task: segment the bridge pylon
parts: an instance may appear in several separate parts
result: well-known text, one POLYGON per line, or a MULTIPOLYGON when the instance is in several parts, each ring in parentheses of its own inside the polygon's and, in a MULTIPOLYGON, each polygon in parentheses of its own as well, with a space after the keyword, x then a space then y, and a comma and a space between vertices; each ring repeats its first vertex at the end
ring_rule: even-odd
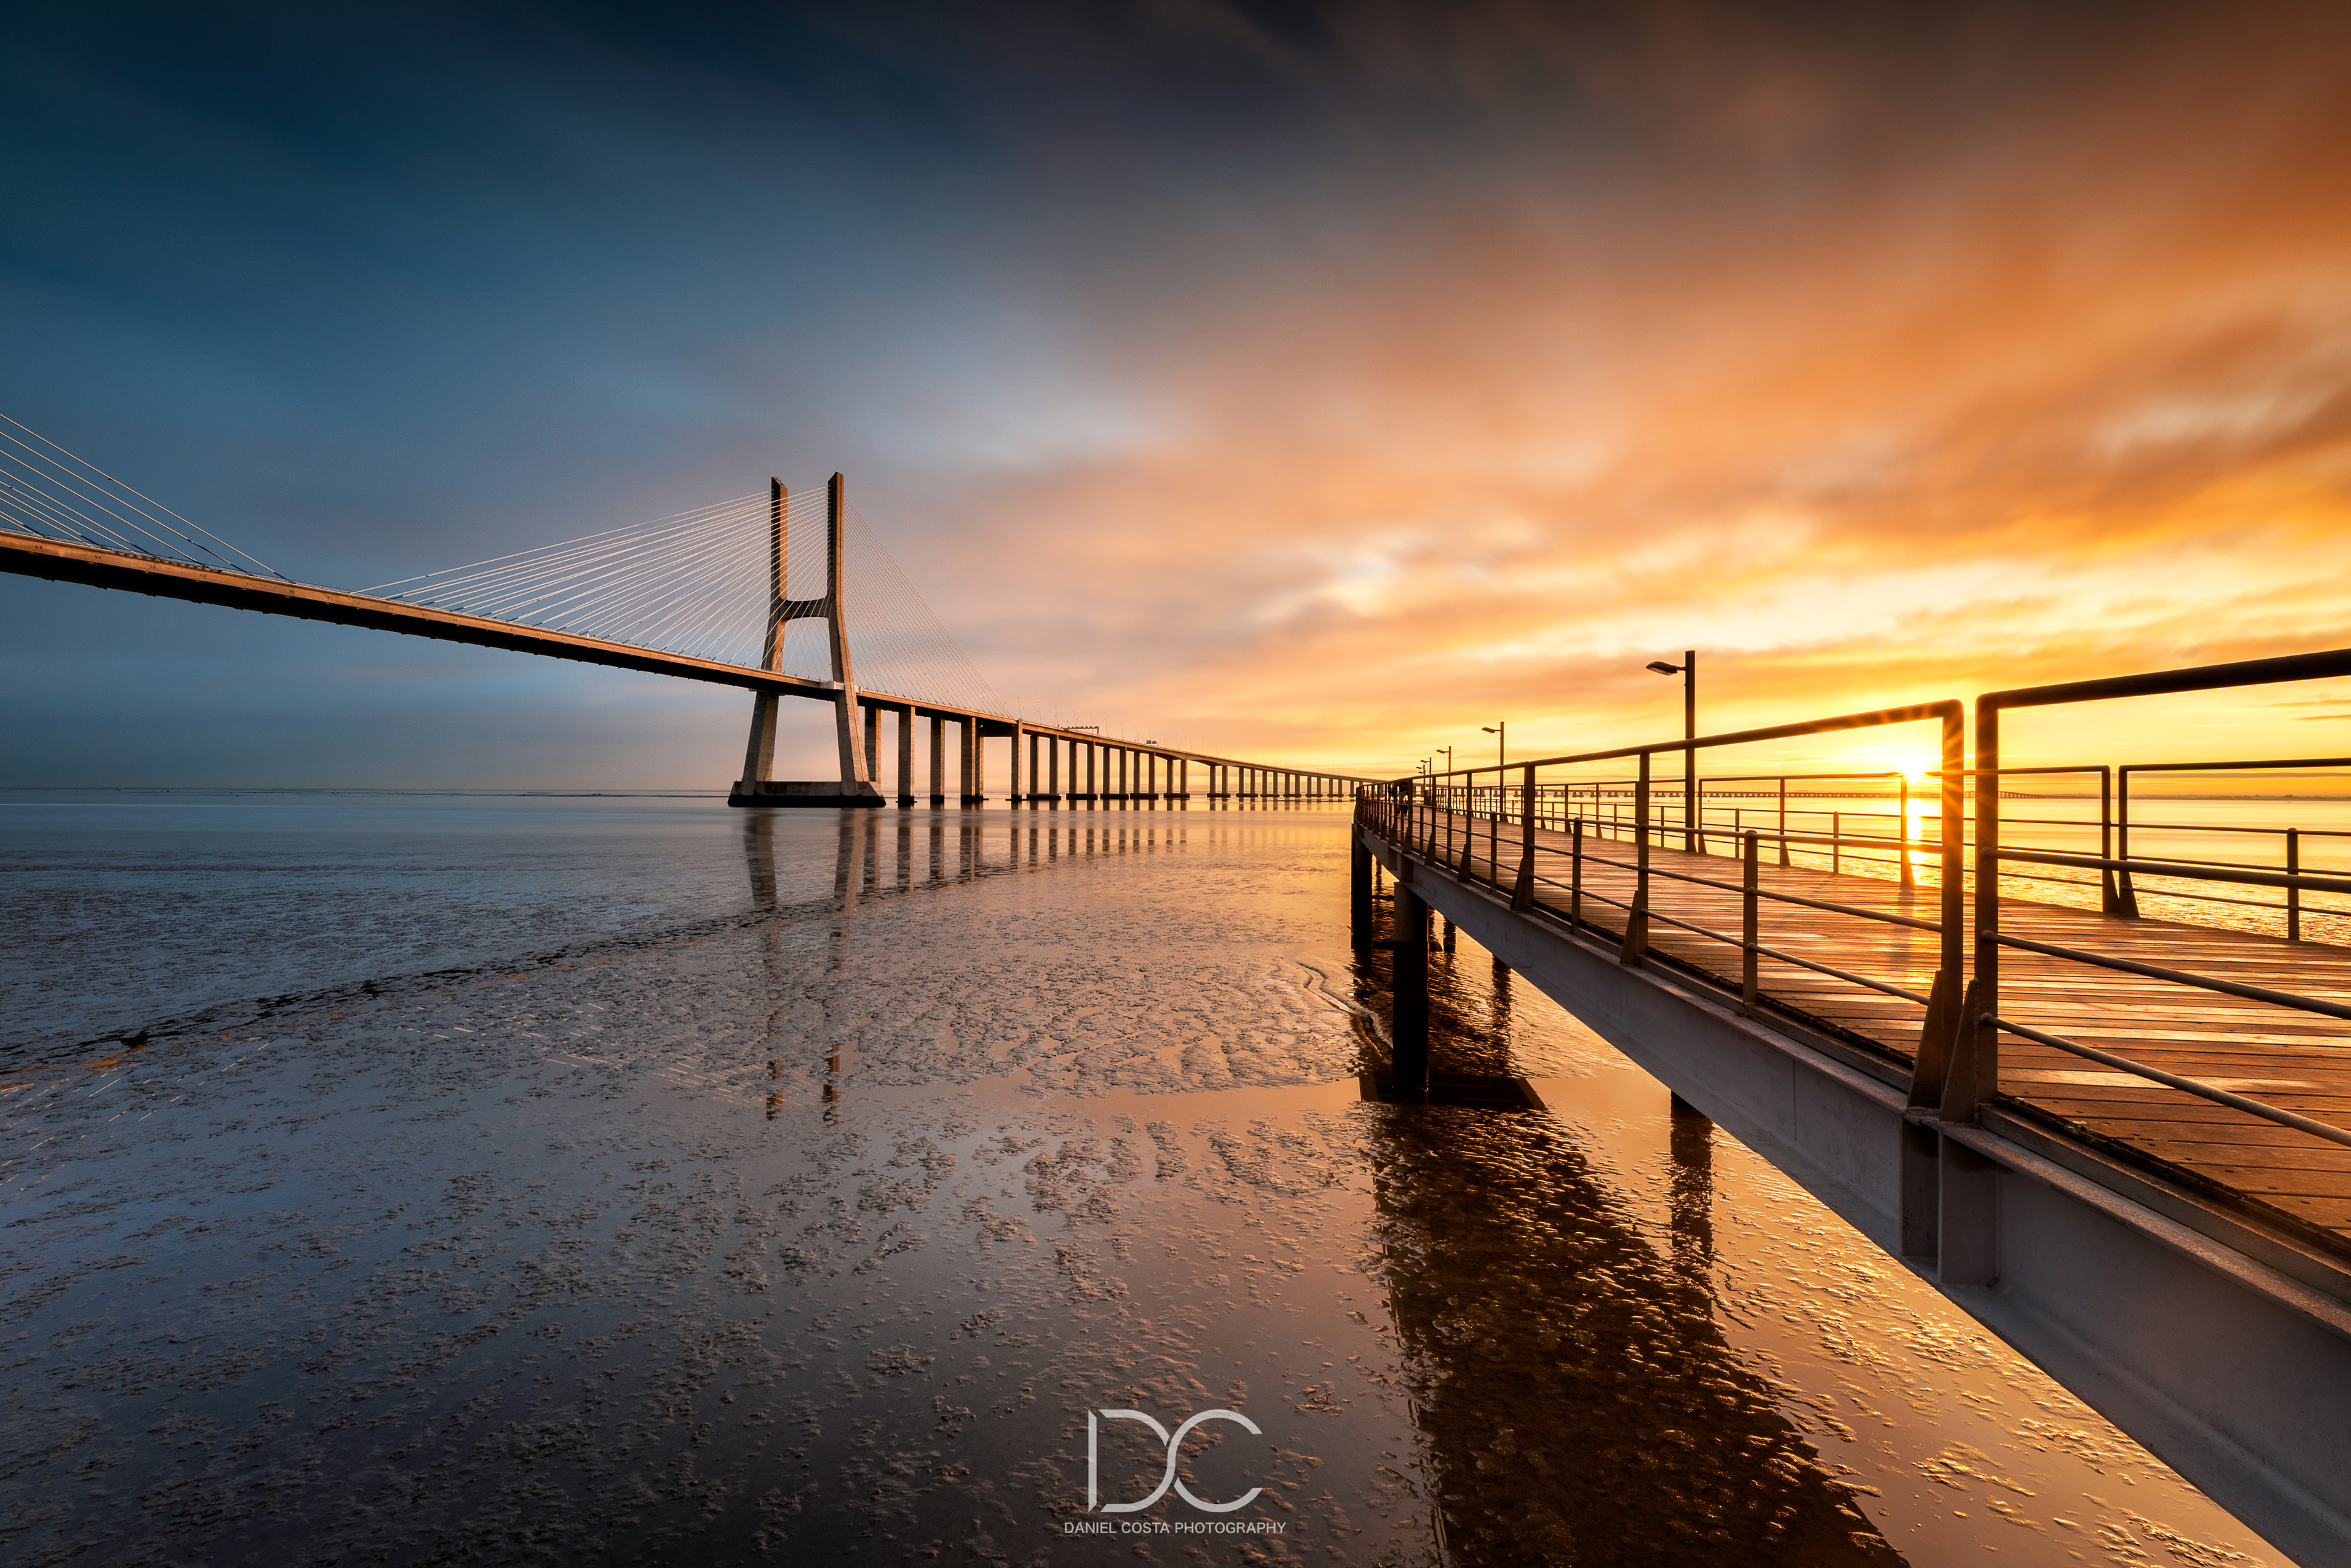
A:
POLYGON ((858 693, 845 622, 844 520, 845 479, 836 472, 827 486, 827 566, 824 595, 812 600, 788 597, 788 492, 779 479, 771 479, 769 576, 769 609, 762 652, 762 669, 780 674, 786 626, 795 619, 822 619, 827 625, 840 768, 838 780, 779 781, 767 777, 772 767, 779 697, 771 691, 756 694, 743 774, 729 792, 731 806, 879 807, 886 802, 872 779, 872 760, 858 724, 858 693))

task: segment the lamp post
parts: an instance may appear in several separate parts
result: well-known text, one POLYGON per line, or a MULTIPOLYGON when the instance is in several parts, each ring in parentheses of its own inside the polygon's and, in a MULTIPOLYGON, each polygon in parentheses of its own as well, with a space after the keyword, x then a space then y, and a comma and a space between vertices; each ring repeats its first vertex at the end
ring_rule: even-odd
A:
POLYGON ((1506 741, 1507 721, 1498 721, 1497 725, 1481 727, 1482 732, 1492 733, 1498 735, 1498 768, 1507 767, 1507 753, 1506 741))
MULTIPOLYGON (((1685 682, 1685 740, 1693 741, 1696 735, 1695 650, 1686 650, 1683 664, 1677 665, 1662 660, 1653 660, 1645 667, 1648 670, 1664 675, 1683 675, 1685 682)), ((1686 746, 1684 780, 1686 850, 1695 854, 1698 848, 1698 799, 1694 746, 1686 746)))

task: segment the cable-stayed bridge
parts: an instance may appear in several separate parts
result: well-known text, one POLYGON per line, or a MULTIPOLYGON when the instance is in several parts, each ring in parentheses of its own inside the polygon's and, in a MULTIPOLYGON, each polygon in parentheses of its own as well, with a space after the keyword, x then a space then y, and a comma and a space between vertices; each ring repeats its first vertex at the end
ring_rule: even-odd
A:
POLYGON ((1004 798, 1015 804, 1150 804, 1195 798, 1267 802, 1347 796, 1365 779, 1204 753, 1032 722, 1014 714, 977 672, 851 503, 841 474, 811 492, 770 482, 769 492, 505 556, 350 592, 300 583, 10 421, 0 431, 0 569, 33 576, 552 657, 743 688, 755 696, 745 763, 729 794, 733 805, 838 806, 982 805, 987 798, 988 740, 1007 740, 1004 798), (833 711, 839 776, 813 782, 771 779, 777 724, 784 698, 827 702, 833 711), (882 774, 884 717, 894 719, 894 780, 882 774))

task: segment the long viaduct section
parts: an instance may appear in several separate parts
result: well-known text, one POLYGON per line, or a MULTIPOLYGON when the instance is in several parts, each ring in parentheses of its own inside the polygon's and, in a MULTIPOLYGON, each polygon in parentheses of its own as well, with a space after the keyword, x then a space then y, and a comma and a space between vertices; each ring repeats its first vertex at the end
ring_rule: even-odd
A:
MULTIPOLYGON (((1015 804, 1181 802, 1194 797, 1253 802, 1345 798, 1369 779, 1270 765, 1029 722, 1017 717, 855 686, 842 628, 837 499, 827 595, 819 600, 776 600, 760 669, 380 597, 0 529, 0 569, 18 575, 530 654, 735 687, 756 696, 747 769, 731 792, 737 804, 881 805, 886 799, 872 771, 884 714, 897 719, 895 804, 978 805, 987 799, 986 740, 1008 739, 1008 774, 1001 796, 1015 804), (772 755, 777 709, 784 698, 824 702, 834 707, 842 762, 841 781, 780 786, 764 775, 772 755), (783 622, 804 616, 827 619, 839 675, 828 681, 787 674, 778 667, 783 622), (927 777, 915 776, 916 725, 928 729, 927 777)), ((780 585, 783 566, 778 525, 774 584, 780 585)))

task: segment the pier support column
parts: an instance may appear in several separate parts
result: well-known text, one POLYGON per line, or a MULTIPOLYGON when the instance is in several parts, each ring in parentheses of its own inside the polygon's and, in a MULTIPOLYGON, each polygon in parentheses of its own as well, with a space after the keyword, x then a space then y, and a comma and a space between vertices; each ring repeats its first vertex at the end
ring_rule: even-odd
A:
POLYGON ((913 784, 914 730, 914 709, 909 705, 900 709, 898 713, 897 758, 898 786, 897 804, 902 809, 915 805, 913 784))
POLYGON ((1373 857, 1359 827, 1351 830, 1350 926, 1353 945, 1358 949, 1367 946, 1372 940, 1373 914, 1373 857))
POLYGON ((1429 1086, 1428 972, 1427 944, 1429 909, 1409 882, 1398 881, 1394 886, 1391 1045, 1393 1091, 1400 1096, 1425 1096, 1429 1086))
POLYGON ((935 713, 930 717, 929 728, 930 753, 929 800, 932 806, 943 806, 946 801, 945 784, 945 718, 935 713))

